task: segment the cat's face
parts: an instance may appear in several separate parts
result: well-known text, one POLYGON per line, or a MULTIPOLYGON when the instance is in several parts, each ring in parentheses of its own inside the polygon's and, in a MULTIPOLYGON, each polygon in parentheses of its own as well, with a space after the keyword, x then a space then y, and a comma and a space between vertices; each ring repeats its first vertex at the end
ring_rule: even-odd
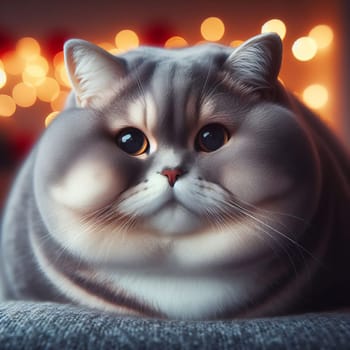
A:
POLYGON ((319 179, 312 145, 297 118, 285 105, 287 101, 275 101, 282 94, 277 79, 280 63, 280 43, 274 35, 265 35, 253 39, 236 50, 219 46, 210 46, 171 51, 142 48, 115 58, 90 44, 80 41, 71 41, 66 47, 67 64, 76 93, 78 108, 65 110, 49 127, 39 145, 34 181, 36 196, 43 219, 52 235, 69 251, 91 261, 144 266, 200 267, 257 261, 283 250, 283 246, 299 238, 313 213, 318 196, 319 179))

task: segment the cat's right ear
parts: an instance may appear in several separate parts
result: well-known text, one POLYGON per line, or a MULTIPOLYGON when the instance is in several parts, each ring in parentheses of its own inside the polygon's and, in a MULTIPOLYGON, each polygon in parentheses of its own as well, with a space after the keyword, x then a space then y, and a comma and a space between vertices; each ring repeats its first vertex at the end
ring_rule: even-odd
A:
POLYGON ((239 86, 247 91, 262 90, 269 91, 276 83, 281 65, 282 55, 282 43, 280 37, 274 33, 265 33, 254 37, 240 45, 228 58, 225 63, 225 67, 230 82, 239 86))
POLYGON ((71 39, 64 44, 64 52, 66 68, 76 96, 78 106, 85 107, 99 108, 108 103, 120 88, 123 84, 123 80, 127 74, 127 68, 126 63, 122 58, 114 56, 101 48, 93 44, 83 40, 75 39, 71 39))

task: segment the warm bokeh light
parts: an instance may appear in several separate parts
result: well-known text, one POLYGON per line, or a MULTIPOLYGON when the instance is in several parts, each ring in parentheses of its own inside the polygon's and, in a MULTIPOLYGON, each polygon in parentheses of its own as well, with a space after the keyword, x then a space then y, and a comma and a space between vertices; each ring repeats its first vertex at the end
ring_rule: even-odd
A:
POLYGON ((32 64, 25 66, 25 72, 27 72, 30 76, 40 78, 40 77, 44 77, 46 76, 46 72, 44 68, 38 65, 32 64))
POLYGON ((56 67, 64 62, 64 53, 65 52, 61 51, 56 54, 55 55, 53 59, 53 63, 54 67, 56 67))
POLYGON ((317 46, 316 41, 309 37, 301 37, 295 41, 292 47, 292 50, 294 57, 300 61, 308 61, 315 57, 315 56, 317 52, 317 46))
MULTIPOLYGON (((45 121, 46 127, 64 107, 72 86, 65 67, 63 51, 59 51, 50 61, 45 57, 41 55, 41 46, 35 38, 25 37, 17 41, 15 50, 4 52, 0 57, 0 88, 3 93, 0 97, 0 116, 8 117, 14 114, 17 106, 25 108, 33 106, 38 99, 47 103, 53 112, 48 115, 45 121)), ((300 61, 308 61, 315 57, 319 50, 330 46, 334 38, 333 30, 329 25, 321 24, 313 27, 307 36, 295 39, 292 49, 293 56, 300 61)), ((140 46, 140 41, 136 32, 129 29, 124 29, 115 34, 114 43, 106 41, 99 42, 98 46, 115 55, 140 46)), ((309 86, 304 90, 299 86, 293 88, 308 106, 314 109, 320 109, 327 105, 329 97, 329 92, 325 86, 315 84, 309 86)), ((200 29, 201 36, 197 44, 221 41, 225 34, 225 25, 219 17, 208 17, 201 22, 200 29)), ((285 23, 280 19, 274 18, 265 22, 261 28, 261 33, 275 32, 284 40, 287 30, 285 23)), ((177 35, 171 36, 164 44, 164 48, 181 48, 190 45, 185 38, 177 35)), ((231 37, 230 47, 235 48, 242 44, 243 40, 235 40, 231 37)), ((43 52, 48 52, 47 47, 43 47, 43 52)), ((243 33, 237 32, 236 39, 243 33)), ((323 79, 319 74, 318 79, 323 79)), ((297 38, 288 38, 292 40, 297 38)))
POLYGON ((13 115, 15 113, 16 109, 16 105, 12 97, 9 96, 4 94, 0 94, 0 117, 9 117, 13 115))
POLYGON ((37 97, 42 101, 46 102, 50 102, 57 98, 59 94, 60 90, 59 84, 58 83, 55 79, 48 77, 46 77, 42 83, 36 87, 36 89, 37 97))
POLYGON ((28 63, 26 64, 25 69, 28 72, 32 75, 35 76, 46 76, 49 70, 49 66, 48 62, 44 57, 40 56, 37 57, 28 63))
POLYGON ((127 50, 138 47, 139 45, 139 40, 138 36, 134 31, 127 29, 125 29, 116 34, 115 39, 115 43, 118 49, 123 50, 127 50))
POLYGON ((327 104, 329 96, 327 88, 325 86, 318 84, 314 84, 309 86, 303 91, 302 98, 303 96, 303 101, 310 107, 314 109, 320 109, 324 107, 327 104))
POLYGON ((45 127, 48 127, 51 122, 56 118, 59 113, 60 112, 55 111, 53 112, 51 112, 45 119, 45 127))
POLYGON ((41 72, 40 71, 32 70, 26 71, 28 70, 24 70, 22 74, 22 81, 27 84, 30 85, 37 86, 41 84, 42 84, 45 79, 45 75, 38 75, 36 74, 41 72), (33 74, 34 72, 34 76, 33 74))
POLYGON ((29 107, 33 105, 36 101, 37 96, 36 95, 36 90, 33 86, 22 82, 15 85, 12 91, 12 96, 16 104, 21 107, 29 107))
POLYGON ((60 91, 60 92, 58 95, 55 99, 51 101, 50 105, 52 110, 55 111, 59 111, 63 109, 69 93, 68 91, 60 91))
POLYGON ((333 39, 334 36, 333 31, 328 25, 317 25, 310 31, 309 36, 310 37, 315 40, 316 43, 319 49, 322 49, 327 47, 332 43, 333 39))
POLYGON ((245 41, 241 40, 233 40, 230 44, 231 47, 237 47, 243 43, 245 41))
POLYGON ((115 46, 112 44, 108 42, 102 42, 97 45, 107 51, 109 51, 115 49, 115 46))
POLYGON ((201 32, 202 37, 206 40, 211 41, 219 41, 223 36, 225 32, 225 27, 223 22, 220 18, 214 17, 209 17, 204 20, 201 24, 200 30, 201 32))
POLYGON ((20 58, 15 51, 10 51, 6 53, 5 53, 3 57, 2 56, 5 72, 11 75, 18 75, 22 74, 24 67, 24 63, 20 58))
POLYGON ((188 42, 182 37, 180 36, 173 36, 166 41, 164 45, 165 48, 180 48, 188 46, 188 42))
POLYGON ((282 40, 285 38, 286 32, 286 26, 284 22, 282 20, 278 19, 272 19, 263 24, 263 25, 261 29, 261 33, 266 33, 273 32, 278 34, 282 40))
POLYGON ((66 87, 71 87, 71 83, 69 78, 68 75, 64 62, 62 62, 56 66, 55 71, 55 77, 61 86, 66 87))
POLYGON ((16 45, 16 50, 20 58, 21 58, 25 60, 32 60, 36 58, 40 55, 40 50, 41 52, 40 46, 37 40, 33 38, 29 37, 24 37, 19 40, 16 45))
POLYGON ((117 55, 123 52, 123 50, 117 48, 113 48, 107 51, 109 52, 109 53, 113 55, 117 55))
POLYGON ((4 87, 6 84, 7 80, 7 76, 5 71, 0 67, 0 89, 4 87))

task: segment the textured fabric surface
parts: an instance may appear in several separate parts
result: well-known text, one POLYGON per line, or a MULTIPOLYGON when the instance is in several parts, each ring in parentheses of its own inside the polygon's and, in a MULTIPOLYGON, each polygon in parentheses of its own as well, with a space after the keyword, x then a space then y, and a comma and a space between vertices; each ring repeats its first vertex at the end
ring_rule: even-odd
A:
POLYGON ((311 314, 298 316, 247 320, 197 322, 193 321, 165 321, 119 317, 115 315, 87 309, 50 303, 11 302, 0 304, 0 349, 9 349, 114 349, 294 349, 350 349, 350 314, 344 313, 322 314, 311 314))

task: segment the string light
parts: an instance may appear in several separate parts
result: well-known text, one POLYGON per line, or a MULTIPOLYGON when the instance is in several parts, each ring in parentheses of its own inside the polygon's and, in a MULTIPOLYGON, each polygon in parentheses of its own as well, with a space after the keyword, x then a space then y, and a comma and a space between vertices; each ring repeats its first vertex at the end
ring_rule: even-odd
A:
POLYGON ((314 109, 321 109, 327 104, 329 96, 327 88, 320 84, 313 84, 304 89, 302 96, 303 97, 303 101, 310 107, 314 109))
POLYGON ((237 47, 243 43, 243 40, 233 40, 230 44, 231 47, 237 47))
POLYGON ((57 98, 59 94, 60 90, 60 89, 59 85, 55 79, 48 77, 46 77, 42 83, 36 87, 36 89, 37 97, 42 101, 46 102, 50 102, 57 98))
POLYGON ((209 17, 204 20, 201 24, 200 30, 201 32, 202 37, 206 40, 211 41, 219 41, 223 36, 225 32, 225 27, 223 22, 220 18, 216 17, 209 17))
POLYGON ((22 81, 27 84, 30 85, 34 86, 38 86, 43 83, 44 79, 45 81, 45 75, 35 74, 40 72, 39 71, 33 70, 24 70, 22 74, 22 81))
POLYGON ((4 87, 5 86, 7 81, 7 77, 6 72, 3 70, 4 69, 0 67, 0 89, 4 87))
POLYGON ((20 58, 25 59, 23 60, 29 61, 35 59, 40 55, 40 50, 41 52, 40 46, 37 40, 33 38, 29 37, 24 37, 17 42, 16 46, 16 50, 20 58))
POLYGON ((179 48, 188 46, 188 42, 182 37, 178 36, 174 36, 170 38, 165 42, 164 48, 179 48))
POLYGON ((309 37, 301 37, 295 41, 292 47, 292 52, 295 58, 300 61, 308 61, 315 57, 315 56, 317 52, 317 45, 314 39, 313 39, 309 37))
POLYGON ((55 55, 53 59, 53 66, 56 67, 59 65, 64 63, 64 53, 65 52, 61 51, 56 54, 55 55))
POLYGON ((127 29, 125 29, 116 34, 115 39, 115 43, 118 49, 125 51, 139 46, 139 39, 137 35, 134 31, 127 29))
POLYGON ((15 85, 12 91, 12 95, 13 99, 18 106, 23 107, 29 107, 35 104, 37 98, 36 93, 36 89, 31 85, 22 82, 15 85))
POLYGON ((61 86, 70 88, 72 87, 71 84, 64 62, 58 63, 55 69, 55 73, 54 74, 56 79, 61 86))
POLYGON ((282 20, 278 19, 271 19, 264 24, 261 29, 261 33, 265 33, 274 32, 278 34, 282 40, 285 38, 286 32, 286 26, 284 22, 282 20))
POLYGON ((107 51, 109 51, 115 49, 115 46, 112 44, 108 42, 102 42, 97 45, 107 51))
POLYGON ((16 109, 16 105, 13 99, 9 96, 5 94, 0 94, 0 117, 9 117, 13 115, 15 113, 16 109))
POLYGON ((113 48, 107 51, 109 52, 109 53, 113 55, 117 55, 123 52, 123 50, 117 48, 113 48))
POLYGON ((6 53, 5 53, 3 57, 2 56, 4 67, 4 68, 7 74, 14 75, 14 76, 23 74, 22 73, 24 68, 24 63, 23 61, 18 55, 15 51, 10 51, 6 53))
MULTIPOLYGON (((28 36, 17 41, 15 50, 4 53, 0 61, 0 89, 4 87, 6 92, 10 81, 13 85, 12 96, 0 94, 0 116, 7 117, 14 114, 17 106, 26 108, 32 106, 38 99, 49 104, 53 112, 44 120, 47 126, 63 107, 68 96, 71 85, 65 66, 63 50, 56 54, 50 63, 41 54, 41 48, 39 42, 35 39, 28 36), (55 78, 50 77, 51 73, 55 78)), ((314 58, 319 49, 323 49, 329 47, 335 37, 331 26, 322 24, 313 27, 307 36, 295 40, 292 49, 293 56, 300 61, 308 61, 314 58)), ((113 54, 118 54, 127 50, 138 47, 140 43, 137 33, 129 29, 123 29, 115 35, 115 45, 109 42, 101 42, 97 45, 113 54)), ((202 39, 201 43, 211 41, 221 41, 225 33, 225 25, 219 17, 208 17, 201 22, 200 29, 202 39)), ((327 104, 329 97, 328 88, 319 84, 314 84, 307 87, 302 93, 302 98, 307 105, 315 109, 321 109, 327 104)), ((261 28, 261 33, 276 32, 283 40, 287 31, 286 25, 282 20, 275 18, 264 23, 261 28)), ((189 45, 185 38, 176 35, 169 38, 164 44, 164 48, 181 48, 189 45)), ((229 45, 234 48, 242 44, 243 40, 232 40, 229 45)))
POLYGON ((47 116, 44 121, 45 127, 48 127, 51 122, 56 118, 59 113, 58 111, 53 111, 55 112, 52 112, 48 115, 47 116))
POLYGON ((327 25, 316 25, 309 33, 309 37, 311 37, 316 43, 319 49, 323 49, 327 47, 332 43, 334 35, 332 29, 327 25))
POLYGON ((60 91, 57 97, 50 102, 51 109, 54 111, 59 111, 63 109, 69 93, 68 91, 60 91))

